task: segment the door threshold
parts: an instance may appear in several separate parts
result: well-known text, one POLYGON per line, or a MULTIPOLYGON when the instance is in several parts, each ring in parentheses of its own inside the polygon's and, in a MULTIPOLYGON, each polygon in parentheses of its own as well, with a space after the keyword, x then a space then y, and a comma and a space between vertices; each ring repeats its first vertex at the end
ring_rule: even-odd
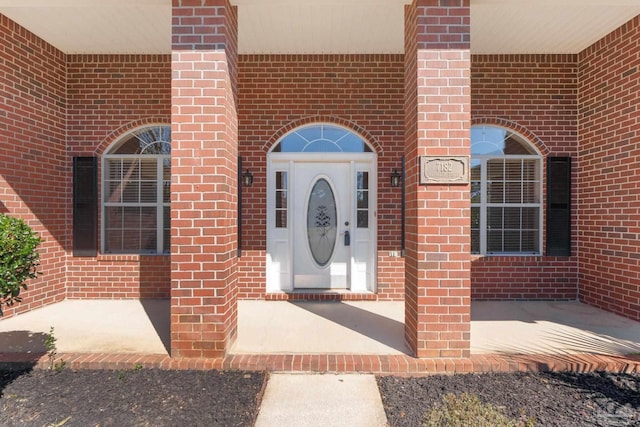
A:
POLYGON ((353 292, 347 289, 318 289, 311 288, 307 289, 300 289, 292 291, 267 293, 264 300, 271 301, 378 301, 377 293, 369 292, 353 292))

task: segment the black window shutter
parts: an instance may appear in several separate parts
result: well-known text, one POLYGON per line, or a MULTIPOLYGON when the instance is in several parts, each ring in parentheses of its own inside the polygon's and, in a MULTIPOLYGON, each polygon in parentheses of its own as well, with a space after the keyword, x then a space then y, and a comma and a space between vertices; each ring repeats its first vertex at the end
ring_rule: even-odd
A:
POLYGON ((73 256, 97 256, 97 251, 97 161, 96 157, 74 157, 73 162, 73 256))
POLYGON ((546 254, 549 256, 571 256, 571 157, 548 157, 547 162, 547 225, 546 254))

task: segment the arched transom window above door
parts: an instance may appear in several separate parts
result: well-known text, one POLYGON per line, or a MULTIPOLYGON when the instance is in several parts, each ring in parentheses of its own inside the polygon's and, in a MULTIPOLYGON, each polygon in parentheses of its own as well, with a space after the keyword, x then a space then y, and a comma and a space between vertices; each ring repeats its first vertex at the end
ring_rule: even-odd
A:
POLYGON ((373 151, 368 144, 359 136, 353 132, 345 128, 329 124, 312 124, 297 128, 287 134, 273 147, 272 152, 307 153, 325 153, 329 152, 358 153, 368 153, 373 151))

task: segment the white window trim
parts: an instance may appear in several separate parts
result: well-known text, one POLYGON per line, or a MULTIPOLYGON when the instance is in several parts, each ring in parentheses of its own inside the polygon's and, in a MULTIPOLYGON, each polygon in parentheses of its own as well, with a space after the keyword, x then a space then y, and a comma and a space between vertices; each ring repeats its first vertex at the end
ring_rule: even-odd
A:
POLYGON ((479 228, 480 250, 472 255, 493 256, 541 256, 543 243, 543 155, 513 155, 491 156, 481 155, 475 156, 471 155, 471 160, 481 160, 481 170, 480 186, 481 199, 480 203, 471 203, 471 208, 480 207, 480 223, 479 228), (539 226, 538 235, 538 246, 539 250, 536 252, 487 252, 487 211, 488 207, 534 207, 538 208, 538 222, 539 226), (540 178, 538 184, 538 192, 541 200, 537 203, 488 203, 487 198, 487 162, 494 159, 505 160, 536 160, 538 163, 538 175, 540 178))
MULTIPOLYGON (((377 292, 377 248, 378 241, 377 228, 377 157, 375 153, 368 152, 364 153, 312 153, 270 152, 267 156, 267 262, 267 293, 289 292, 294 290, 291 258, 293 253, 293 221, 295 197, 293 178, 294 163, 318 163, 319 159, 328 163, 343 163, 351 165, 351 177, 355 182, 357 171, 369 171, 369 227, 356 229, 368 233, 372 246, 368 261, 371 268, 371 274, 367 280, 360 283, 353 281, 350 290, 361 292, 377 292), (275 176, 276 172, 287 172, 288 192, 287 228, 275 228, 275 176), (289 258, 288 263, 275 265, 271 258, 277 241, 287 242, 289 258), (360 289, 356 287, 362 285, 360 289)), ((357 193, 356 187, 349 182, 348 186, 354 190, 352 196, 354 201, 357 193)), ((353 215, 350 220, 356 230, 355 210, 351 210, 353 215)))
MULTIPOLYGON (((101 253, 111 255, 167 255, 170 253, 164 251, 164 207, 170 207, 170 203, 164 202, 164 161, 168 160, 171 161, 171 155, 164 154, 103 154, 101 161, 101 231, 101 253), (145 251, 141 250, 133 251, 106 251, 106 207, 156 207, 156 251, 145 251), (156 159, 156 201, 135 203, 127 202, 109 202, 105 200, 108 193, 107 186, 107 182, 110 181, 107 176, 107 162, 114 159, 139 161, 143 159, 149 161, 152 159, 156 159)), ((108 153, 120 144, 122 140, 135 133, 147 128, 156 127, 164 127, 168 125, 164 124, 153 124, 141 127, 128 132, 108 147, 104 153, 108 153)), ((159 140, 155 143, 166 143, 170 144, 170 141, 165 141, 159 140)))

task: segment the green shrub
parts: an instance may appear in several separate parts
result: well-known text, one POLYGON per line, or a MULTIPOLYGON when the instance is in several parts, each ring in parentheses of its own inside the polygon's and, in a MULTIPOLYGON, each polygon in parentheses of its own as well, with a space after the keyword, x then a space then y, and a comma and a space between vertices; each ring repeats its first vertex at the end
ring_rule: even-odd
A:
POLYGON ((11 306, 17 302, 21 302, 20 293, 22 289, 27 289, 26 283, 27 279, 35 278, 40 274, 37 270, 40 263, 39 254, 36 249, 41 244, 41 239, 35 233, 23 220, 0 214, 0 317, 3 313, 2 309, 4 305, 11 306))
POLYGON ((465 393, 459 395, 449 394, 444 397, 444 403, 428 412, 425 417, 425 426, 432 427, 533 427, 535 424, 533 419, 513 420, 508 417, 496 408, 489 404, 483 404, 476 395, 465 393))

